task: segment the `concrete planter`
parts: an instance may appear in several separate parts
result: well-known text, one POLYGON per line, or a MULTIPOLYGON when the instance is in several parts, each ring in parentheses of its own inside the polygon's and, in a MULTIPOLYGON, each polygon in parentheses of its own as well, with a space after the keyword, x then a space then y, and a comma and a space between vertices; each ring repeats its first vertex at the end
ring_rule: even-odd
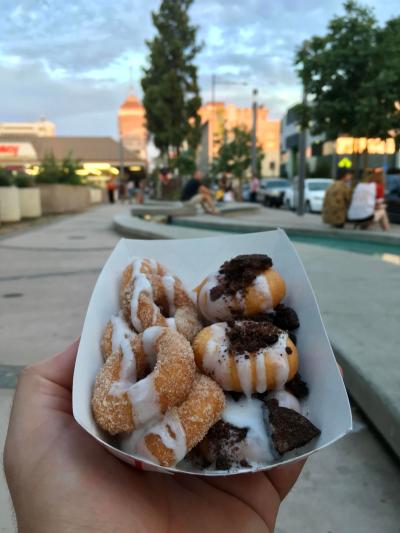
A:
POLYGON ((102 190, 97 188, 91 188, 89 189, 90 193, 90 203, 93 204, 101 203, 103 200, 102 194, 102 190))
POLYGON ((10 187, 0 187, 0 218, 1 222, 18 222, 21 218, 21 213, 20 209, 19 196, 17 187, 14 186, 10 187))
POLYGON ((20 206, 21 216, 23 218, 36 218, 40 217, 42 213, 41 205, 40 188, 18 188, 20 206))
POLYGON ((78 212, 84 210, 90 206, 90 188, 85 186, 56 184, 52 184, 50 185, 40 185, 40 190, 42 209, 43 214, 52 214, 71 212, 78 212))

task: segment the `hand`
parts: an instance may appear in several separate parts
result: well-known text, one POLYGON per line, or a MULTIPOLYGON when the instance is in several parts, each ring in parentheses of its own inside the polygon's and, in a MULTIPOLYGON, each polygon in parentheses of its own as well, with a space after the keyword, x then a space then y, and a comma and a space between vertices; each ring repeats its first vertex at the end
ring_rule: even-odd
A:
POLYGON ((267 472, 209 479, 186 475, 169 475, 138 471, 116 459, 103 448, 73 420, 71 405, 71 390, 74 364, 78 346, 76 342, 64 352, 24 370, 19 381, 12 409, 4 456, 5 472, 15 510, 20 533, 109 532, 217 532, 221 531, 263 533, 273 530, 280 503, 289 491, 299 475, 304 463, 296 463, 267 472))

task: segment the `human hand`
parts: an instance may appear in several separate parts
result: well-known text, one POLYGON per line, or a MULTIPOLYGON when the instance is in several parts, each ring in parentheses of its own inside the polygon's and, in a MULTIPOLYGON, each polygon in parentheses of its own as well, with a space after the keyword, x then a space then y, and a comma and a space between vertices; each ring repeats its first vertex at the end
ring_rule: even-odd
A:
POLYGON ((4 455, 5 472, 15 510, 20 533, 113 532, 217 532, 221 531, 263 533, 273 530, 280 503, 298 478, 304 462, 300 462, 261 473, 225 477, 209 478, 185 475, 169 475, 135 470, 117 459, 104 449, 76 423, 72 415, 72 383, 73 371, 78 345, 78 341, 64 352, 24 370, 18 383, 11 414, 4 455))

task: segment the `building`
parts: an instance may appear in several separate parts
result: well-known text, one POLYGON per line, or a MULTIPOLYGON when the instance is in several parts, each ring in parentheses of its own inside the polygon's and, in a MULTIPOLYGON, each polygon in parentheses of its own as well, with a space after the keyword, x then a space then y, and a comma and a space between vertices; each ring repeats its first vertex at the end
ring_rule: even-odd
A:
POLYGON ((136 153, 139 158, 143 160, 147 160, 147 141, 148 137, 146 125, 145 110, 139 99, 131 92, 120 107, 118 113, 118 122, 119 134, 125 148, 132 152, 136 153))
MULTIPOLYGON (((59 163, 66 157, 70 157, 79 161, 83 167, 77 172, 93 184, 102 185, 113 176, 118 176, 120 172, 121 147, 119 143, 110 137, 49 137, 14 135, 0 135, 0 167, 23 171, 32 175, 37 174, 40 164, 47 154, 52 154, 59 163)), ((147 162, 140 158, 137 153, 124 148, 122 152, 124 167, 124 177, 137 174, 145 176, 147 162)))
MULTIPOLYGON (((226 104, 222 102, 214 102, 206 104, 200 108, 199 113, 203 127, 198 161, 204 172, 208 172, 212 160, 218 155, 218 151, 222 143, 230 140, 233 127, 239 127, 248 131, 252 130, 253 114, 251 108, 240 108, 233 104, 226 104)), ((261 147, 265 155, 262 165, 262 176, 275 176, 279 175, 280 155, 280 120, 270 120, 268 116, 268 111, 264 106, 259 106, 257 110, 257 142, 261 147)))
MULTIPOLYGON (((355 168, 357 164, 354 154, 362 154, 367 156, 367 167, 373 167, 396 168, 400 166, 400 154, 396 151, 394 138, 390 138, 386 140, 348 137, 344 135, 339 137, 334 141, 325 141, 324 135, 314 136, 307 130, 306 137, 306 169, 308 177, 335 177, 339 168, 355 168)), ((282 120, 281 137, 281 175, 291 178, 298 175, 300 132, 300 127, 295 105, 287 111, 282 120)))
POLYGON ((55 124, 43 118, 36 122, 16 123, 12 122, 0 122, 0 136, 10 135, 21 136, 55 137, 56 133, 55 124))

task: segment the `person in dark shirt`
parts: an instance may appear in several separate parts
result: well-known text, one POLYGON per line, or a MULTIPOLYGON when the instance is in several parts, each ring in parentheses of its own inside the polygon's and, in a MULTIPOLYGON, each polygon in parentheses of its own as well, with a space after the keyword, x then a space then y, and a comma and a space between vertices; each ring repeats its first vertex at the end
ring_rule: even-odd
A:
POLYGON ((197 170, 192 178, 187 182, 182 191, 181 196, 181 200, 191 205, 201 204, 205 211, 212 214, 219 214, 219 211, 216 207, 212 195, 212 191, 201 182, 202 176, 201 172, 197 170))

